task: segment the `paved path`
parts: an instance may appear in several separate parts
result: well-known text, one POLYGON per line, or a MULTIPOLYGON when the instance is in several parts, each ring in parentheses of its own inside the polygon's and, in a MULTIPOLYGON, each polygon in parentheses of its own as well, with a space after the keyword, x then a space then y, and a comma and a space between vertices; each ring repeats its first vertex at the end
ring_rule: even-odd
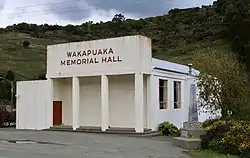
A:
POLYGON ((182 149, 172 146, 170 141, 165 138, 161 137, 148 138, 142 137, 138 138, 114 135, 94 134, 78 133, 56 132, 48 131, 33 131, 25 132, 27 131, 3 130, 0 129, 0 158, 189 158, 182 153, 182 149), (17 140, 17 139, 37 141, 40 141, 46 144, 18 144, 6 142, 6 141, 11 140, 17 140))

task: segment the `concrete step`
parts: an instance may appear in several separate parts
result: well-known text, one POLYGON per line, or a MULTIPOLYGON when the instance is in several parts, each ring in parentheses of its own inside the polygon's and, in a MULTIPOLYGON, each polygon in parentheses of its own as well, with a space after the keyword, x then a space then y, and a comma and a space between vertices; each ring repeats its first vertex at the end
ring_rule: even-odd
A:
POLYGON ((75 131, 79 132, 94 133, 98 133, 102 132, 101 127, 94 127, 82 126, 75 131))
POLYGON ((133 128, 110 128, 108 129, 104 132, 109 133, 122 134, 137 135, 152 135, 157 133, 158 135, 158 132, 154 131, 153 131, 150 129, 144 129, 144 132, 140 133, 136 133, 135 129, 133 128))
POLYGON ((131 136, 157 136, 160 134, 156 131, 152 131, 151 129, 144 129, 144 132, 142 133, 136 133, 134 129, 130 128, 111 128, 106 131, 102 131, 101 128, 102 127, 81 127, 76 130, 73 130, 71 126, 55 126, 48 129, 46 130, 51 131, 57 131, 74 132, 91 133, 95 133, 112 134, 119 134, 131 136))
POLYGON ((54 131, 73 131, 73 130, 72 126, 54 126, 49 129, 47 130, 54 131))
POLYGON ((199 138, 194 138, 178 137, 174 137, 172 143, 174 145, 180 147, 184 149, 193 150, 200 149, 201 145, 201 139, 199 138))
POLYGON ((110 132, 122 132, 135 133, 136 132, 134 128, 119 128, 115 127, 111 127, 105 131, 110 132))

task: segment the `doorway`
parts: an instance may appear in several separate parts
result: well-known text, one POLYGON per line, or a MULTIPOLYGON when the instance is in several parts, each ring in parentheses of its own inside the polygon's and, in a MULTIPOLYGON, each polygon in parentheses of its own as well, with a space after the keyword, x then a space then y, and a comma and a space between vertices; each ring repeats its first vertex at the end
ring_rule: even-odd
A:
POLYGON ((62 101, 53 101, 53 123, 54 127, 56 125, 62 125, 62 101))

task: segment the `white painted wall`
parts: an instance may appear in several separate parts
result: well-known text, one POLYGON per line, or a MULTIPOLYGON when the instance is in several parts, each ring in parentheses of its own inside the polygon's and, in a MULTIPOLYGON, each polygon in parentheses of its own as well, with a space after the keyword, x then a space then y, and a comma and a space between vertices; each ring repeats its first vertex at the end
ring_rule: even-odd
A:
POLYGON ((133 73, 138 72, 147 73, 151 73, 152 69, 151 46, 151 40, 146 37, 138 35, 139 36, 130 36, 114 38, 90 41, 69 43, 63 44, 59 44, 47 47, 47 77, 50 78, 62 77, 83 76, 90 76, 106 74, 108 75, 121 74, 133 73), (114 54, 94 55, 93 54, 86 56, 80 56, 68 57, 67 52, 75 52, 80 54, 84 54, 83 52, 95 50, 99 51, 99 48, 102 52, 104 48, 108 50, 112 49, 114 54), (95 57, 98 63, 91 64, 79 64, 67 65, 72 62, 69 60, 77 60, 81 63, 82 59, 90 59, 95 57), (121 62, 102 63, 102 57, 111 57, 117 59, 118 55, 121 62), (61 65, 61 61, 65 61, 66 64, 61 65))
MULTIPOLYGON (((53 84, 54 82, 53 88, 54 94, 53 92, 54 98, 53 96, 53 101, 62 101, 62 121, 63 125, 72 125, 72 118, 73 120, 72 113, 72 78, 61 78, 57 79, 53 79, 53 84)), ((52 104, 51 106, 53 106, 52 104)))
POLYGON ((148 126, 148 119, 147 116, 148 118, 148 114, 147 99, 147 77, 145 74, 143 77, 143 98, 144 112, 144 128, 147 128, 148 126))
MULTIPOLYGON (((195 82, 195 78, 187 76, 188 75, 182 74, 178 74, 170 72, 165 72, 157 70, 155 70, 154 73, 154 83, 155 87, 154 92, 154 116, 155 114, 154 125, 155 129, 157 129, 158 125, 163 122, 166 121, 172 123, 179 128, 183 128, 183 122, 187 121, 188 119, 189 102, 190 98, 190 84, 196 83, 195 82), (159 109, 159 100, 158 102, 159 94, 159 79, 169 80, 168 81, 168 109, 159 109), (180 81, 181 83, 181 106, 182 104, 181 109, 174 109, 174 87, 173 82, 175 81, 180 81)), ((203 110, 199 110, 198 113, 198 118, 200 122, 202 122, 212 117, 211 114, 206 114, 203 110)))
POLYGON ((119 76, 108 76, 109 80, 109 102, 109 126, 113 127, 130 128, 134 128, 135 124, 134 107, 134 75, 121 75, 119 76))
POLYGON ((151 40, 146 37, 142 36, 138 36, 139 42, 139 56, 140 62, 137 63, 140 64, 139 72, 142 72, 147 74, 151 74, 152 70, 153 70, 152 67, 152 47, 151 49, 152 45, 151 40))
POLYGON ((50 127, 50 125, 48 121, 48 116, 50 113, 50 109, 48 103, 48 82, 43 80, 44 81, 27 81, 17 82, 17 94, 16 92, 17 99, 17 103, 16 118, 17 122, 16 127, 18 129, 32 129, 37 130, 46 129, 50 127))
POLYGON ((182 78, 180 77, 185 77, 184 75, 180 75, 178 79, 176 75, 176 78, 171 77, 171 73, 167 74, 163 75, 165 76, 156 73, 154 77, 155 93, 155 97, 154 95, 155 100, 154 109, 155 109, 154 113, 155 117, 155 129, 161 123, 165 121, 167 121, 174 124, 175 125, 179 128, 182 127, 182 123, 187 120, 187 116, 186 111, 187 103, 185 100, 185 96, 187 93, 186 89, 184 88, 185 86, 185 80, 182 78), (159 89, 158 91, 159 83, 159 79, 169 80, 168 81, 168 108, 166 109, 159 109, 159 89), (173 97, 174 91, 173 82, 175 81, 180 81, 181 83, 182 90, 181 93, 181 108, 179 109, 174 109, 174 95, 173 97))
POLYGON ((80 78, 80 126, 94 126, 101 127, 101 77, 99 76, 96 76, 92 77, 84 77, 80 78))

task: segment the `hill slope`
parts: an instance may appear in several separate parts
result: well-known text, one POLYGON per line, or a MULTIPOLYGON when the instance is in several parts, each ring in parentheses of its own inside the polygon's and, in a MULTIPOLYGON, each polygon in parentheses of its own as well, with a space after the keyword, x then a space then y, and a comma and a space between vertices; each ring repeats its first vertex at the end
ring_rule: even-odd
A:
POLYGON ((137 20, 128 19, 124 20, 118 16, 111 21, 103 23, 103 22, 92 24, 92 22, 87 22, 77 26, 69 25, 64 27, 55 25, 52 26, 47 24, 38 26, 34 24, 29 24, 23 23, 11 26, 4 29, 0 29, 0 71, 5 72, 8 68, 19 74, 19 79, 26 79, 22 76, 33 78, 45 72, 46 56, 46 45, 59 43, 107 38, 121 36, 141 34, 151 38, 153 46, 153 56, 157 58, 163 59, 180 63, 187 64, 195 60, 194 53, 201 51, 205 48, 210 47, 214 48, 217 51, 224 53, 230 51, 229 43, 224 37, 221 16, 215 12, 214 6, 204 6, 201 8, 179 9, 173 9, 166 15, 137 20), (28 49, 23 47, 23 41, 29 41, 31 44, 28 49))

